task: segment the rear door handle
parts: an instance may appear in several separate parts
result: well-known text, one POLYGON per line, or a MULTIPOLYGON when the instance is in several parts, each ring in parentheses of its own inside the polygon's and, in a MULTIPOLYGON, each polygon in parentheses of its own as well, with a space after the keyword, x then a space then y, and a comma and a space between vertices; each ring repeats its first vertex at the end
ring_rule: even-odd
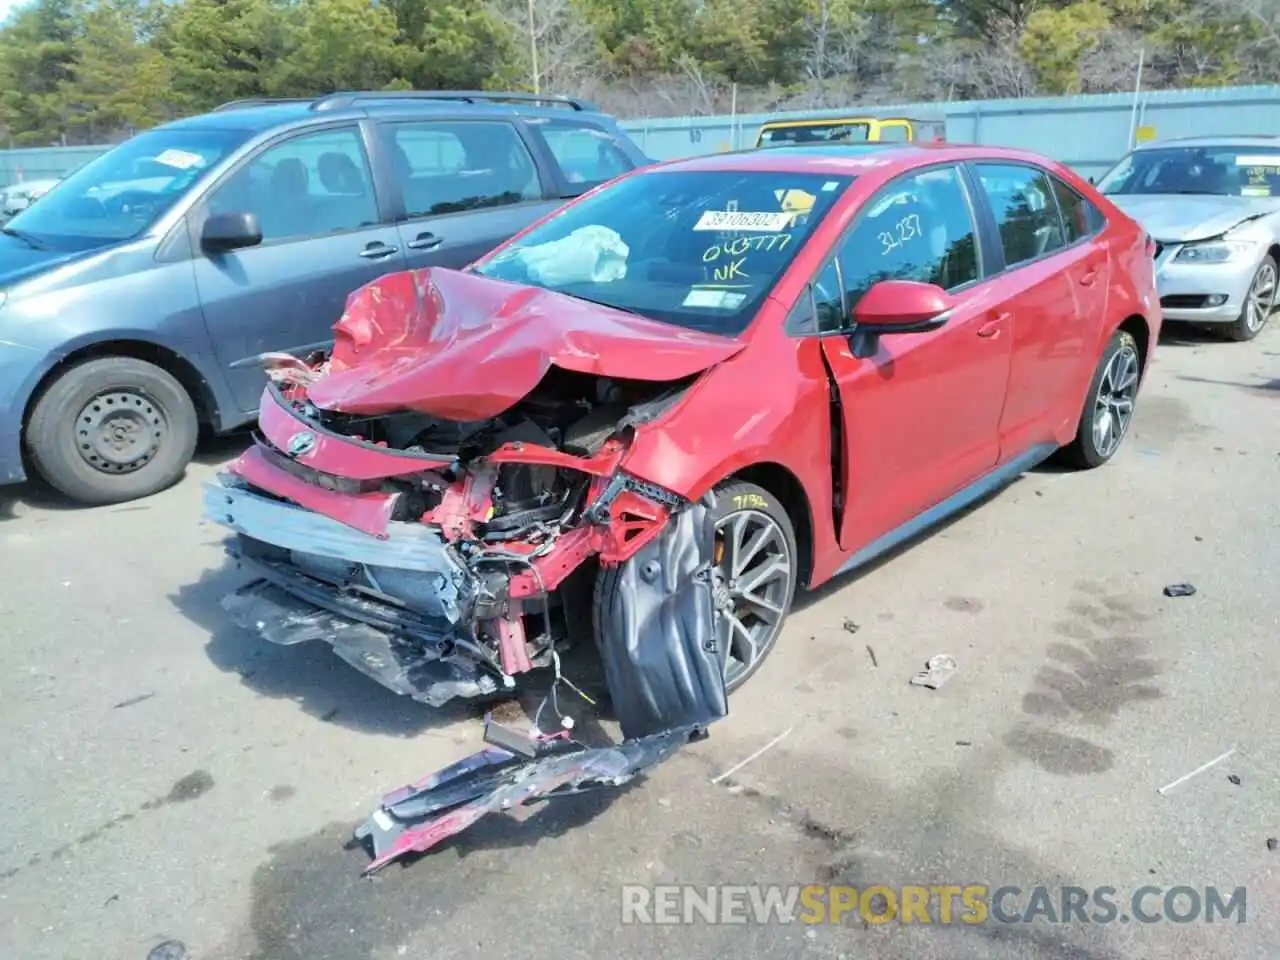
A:
POLYGON ((371 259, 380 259, 393 255, 398 251, 398 247, 393 245, 388 245, 379 241, 368 244, 359 254, 362 258, 371 259))
POLYGON ((437 236, 429 232, 425 232, 420 234, 413 240, 407 243, 407 248, 415 250, 430 250, 435 248, 442 244, 444 238, 437 236))
POLYGON ((994 338, 998 336, 1006 321, 1011 318, 1011 314, 1007 313, 1003 313, 995 318, 983 324, 978 328, 977 335, 983 338, 994 338))
POLYGON ((1097 270, 1091 270, 1080 278, 1080 284, 1087 287, 1093 285, 1097 278, 1097 270))

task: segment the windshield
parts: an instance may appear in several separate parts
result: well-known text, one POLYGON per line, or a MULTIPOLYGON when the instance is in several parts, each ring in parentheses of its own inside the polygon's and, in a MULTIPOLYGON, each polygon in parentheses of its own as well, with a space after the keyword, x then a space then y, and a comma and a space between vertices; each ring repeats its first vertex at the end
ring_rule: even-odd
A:
POLYGON ((1148 148, 1131 153, 1103 178, 1098 187, 1102 193, 1110 195, 1171 194, 1265 197, 1280 196, 1280 150, 1239 146, 1148 148))
POLYGON ((741 333, 822 217, 826 215, 852 178, 817 174, 752 171, 674 171, 635 175, 589 196, 476 265, 475 272, 492 278, 538 286, 681 326, 732 336, 741 333))
POLYGON ((867 141, 869 137, 870 124, 863 122, 833 122, 819 123, 763 129, 758 144, 834 142, 867 141))
POLYGON ((6 225, 48 248, 74 251, 126 240, 142 232, 181 197, 214 164, 242 143, 246 135, 237 131, 211 130, 155 130, 136 136, 76 170, 33 205, 6 225))

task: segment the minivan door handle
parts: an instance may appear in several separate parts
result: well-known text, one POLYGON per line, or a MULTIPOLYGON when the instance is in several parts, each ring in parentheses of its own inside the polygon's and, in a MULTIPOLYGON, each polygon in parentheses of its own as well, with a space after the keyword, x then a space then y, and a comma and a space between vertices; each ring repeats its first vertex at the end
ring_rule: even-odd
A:
POLYGON ((443 243, 443 238, 428 232, 422 232, 415 239, 407 243, 408 248, 414 250, 431 250, 443 243))
POLYGON ((398 246, 388 245, 379 241, 375 241, 367 245, 359 254, 362 258, 371 259, 381 259, 395 254, 398 250, 398 246))

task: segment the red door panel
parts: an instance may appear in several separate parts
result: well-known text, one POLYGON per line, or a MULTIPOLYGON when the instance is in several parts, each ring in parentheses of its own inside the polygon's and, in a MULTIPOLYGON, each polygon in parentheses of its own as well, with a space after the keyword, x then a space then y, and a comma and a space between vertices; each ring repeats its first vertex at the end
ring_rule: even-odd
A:
POLYGON ((822 338, 823 351, 838 384, 843 416, 845 456, 843 466, 844 516, 839 538, 842 550, 855 550, 953 493, 995 466, 999 455, 998 430, 1011 360, 1012 324, 993 284, 988 283, 961 293, 950 321, 935 332, 881 337, 877 354, 867 359, 853 357, 846 336, 833 335, 822 338))

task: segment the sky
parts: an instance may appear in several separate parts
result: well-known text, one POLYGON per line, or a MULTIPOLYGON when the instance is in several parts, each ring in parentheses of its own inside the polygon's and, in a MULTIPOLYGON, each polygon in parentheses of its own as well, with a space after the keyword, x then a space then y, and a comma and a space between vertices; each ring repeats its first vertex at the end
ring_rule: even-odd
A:
POLYGON ((21 5, 25 0, 0 0, 0 22, 4 22, 11 10, 21 5))

